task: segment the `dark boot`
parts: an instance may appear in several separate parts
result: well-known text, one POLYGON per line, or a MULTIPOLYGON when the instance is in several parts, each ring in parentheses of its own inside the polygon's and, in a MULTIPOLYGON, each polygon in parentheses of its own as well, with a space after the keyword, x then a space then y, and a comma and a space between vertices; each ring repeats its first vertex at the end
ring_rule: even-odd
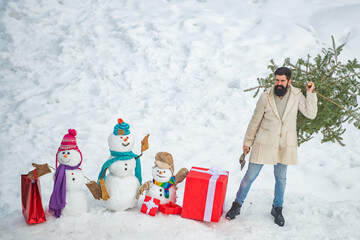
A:
POLYGON ((241 204, 237 203, 238 202, 234 202, 233 201, 232 206, 228 212, 227 211, 226 218, 230 220, 235 219, 236 216, 240 214, 240 212, 241 204))
POLYGON ((274 221, 277 225, 282 226, 284 226, 285 220, 282 214, 282 209, 284 208, 280 207, 275 207, 273 206, 271 211, 271 215, 274 216, 274 221))

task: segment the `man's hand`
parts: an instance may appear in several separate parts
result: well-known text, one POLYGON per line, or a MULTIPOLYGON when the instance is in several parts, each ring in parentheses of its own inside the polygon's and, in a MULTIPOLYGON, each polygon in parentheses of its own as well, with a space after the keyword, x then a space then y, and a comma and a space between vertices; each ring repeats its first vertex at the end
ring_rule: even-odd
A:
POLYGON ((247 154, 248 153, 250 152, 250 147, 243 145, 243 152, 247 154))
POLYGON ((314 91, 315 87, 314 83, 312 82, 308 82, 306 87, 307 89, 307 91, 312 92, 314 91))

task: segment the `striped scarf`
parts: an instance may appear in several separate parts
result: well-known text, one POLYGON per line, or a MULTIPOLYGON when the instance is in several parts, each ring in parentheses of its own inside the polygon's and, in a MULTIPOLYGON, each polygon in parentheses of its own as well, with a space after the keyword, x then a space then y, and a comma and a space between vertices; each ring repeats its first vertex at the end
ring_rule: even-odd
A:
POLYGON ((172 176, 169 181, 170 182, 159 182, 154 179, 153 178, 153 182, 156 186, 157 185, 161 187, 164 188, 165 192, 165 198, 169 198, 169 188, 175 184, 175 178, 176 177, 172 176))

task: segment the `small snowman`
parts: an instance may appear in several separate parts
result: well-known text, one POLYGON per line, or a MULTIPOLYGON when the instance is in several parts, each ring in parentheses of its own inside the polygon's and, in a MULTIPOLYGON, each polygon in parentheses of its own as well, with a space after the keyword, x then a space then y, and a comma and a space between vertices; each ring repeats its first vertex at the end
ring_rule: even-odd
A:
POLYGON ((188 173, 188 170, 185 168, 180 169, 176 175, 174 175, 174 163, 173 158, 171 154, 166 152, 158 152, 155 157, 155 165, 152 170, 153 180, 145 183, 138 189, 137 198, 146 191, 146 196, 152 197, 160 200, 160 204, 176 203, 176 192, 177 188, 176 185, 184 180, 188 173))
POLYGON ((82 162, 82 155, 76 143, 76 136, 77 132, 73 129, 69 129, 67 134, 64 136, 56 155, 56 171, 54 177, 54 185, 49 204, 49 209, 57 219, 63 214, 66 215, 76 215, 87 211, 87 202, 85 193, 82 188, 84 181, 84 175, 81 169, 79 168, 82 162))
MULTIPOLYGON (((114 211, 120 211, 135 207, 137 203, 136 194, 142 180, 141 171, 140 155, 136 155, 132 151, 134 144, 134 138, 129 129, 129 125, 121 119, 118 119, 118 124, 116 124, 113 131, 108 138, 108 142, 111 155, 107 161, 103 165, 98 177, 98 181, 101 187, 102 199, 105 200, 104 204, 107 209, 114 211), (109 170, 107 175, 105 170, 109 170)), ((147 139, 149 135, 147 135, 142 142, 142 152, 147 149, 147 139)))

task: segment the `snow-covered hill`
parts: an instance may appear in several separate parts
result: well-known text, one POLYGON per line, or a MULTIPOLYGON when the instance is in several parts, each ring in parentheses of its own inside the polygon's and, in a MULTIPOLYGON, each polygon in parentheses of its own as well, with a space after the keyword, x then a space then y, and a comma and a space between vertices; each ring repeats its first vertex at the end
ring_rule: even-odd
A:
MULTIPOLYGON (((136 208, 123 212, 109 212, 87 192, 89 212, 81 216, 54 218, 49 216, 47 222, 33 226, 27 225, 21 213, 20 190, 20 174, 29 172, 32 162, 55 164, 55 154, 68 127, 78 130, 78 145, 84 157, 82 168, 88 178, 95 180, 109 153, 107 139, 119 117, 129 123, 136 138, 134 153, 140 153, 140 140, 149 132, 150 149, 142 157, 143 180, 150 180, 155 154, 160 151, 170 152, 174 156, 175 170, 192 166, 209 167, 214 165, 230 171, 225 208, 229 209, 245 171, 240 171, 238 160, 241 153, 243 136, 257 100, 243 90, 257 85, 256 78, 269 75, 267 65, 272 57, 279 65, 287 56, 293 59, 318 54, 322 48, 331 46, 331 34, 335 37, 337 43, 347 43, 342 54, 342 60, 359 58, 360 54, 360 0, 354 0, 299 0, 293 1, 269 0, 148 0, 115 1, 55 0, 5 0, 0 3, 0 199, 0 239, 120 239, 323 239, 360 239, 360 168, 359 131, 350 125, 344 136, 345 148, 331 143, 321 144, 319 135, 299 148, 299 166, 288 167, 288 180, 284 205, 285 227, 281 228, 274 224, 270 211, 274 188, 273 167, 265 166, 253 186, 239 216, 233 222, 223 218, 217 223, 208 223, 159 214, 153 218, 140 213, 140 202, 136 208)), ((41 177, 43 205, 47 208, 53 184, 52 175, 41 177)), ((181 205, 185 184, 179 186, 178 201, 181 205)))

